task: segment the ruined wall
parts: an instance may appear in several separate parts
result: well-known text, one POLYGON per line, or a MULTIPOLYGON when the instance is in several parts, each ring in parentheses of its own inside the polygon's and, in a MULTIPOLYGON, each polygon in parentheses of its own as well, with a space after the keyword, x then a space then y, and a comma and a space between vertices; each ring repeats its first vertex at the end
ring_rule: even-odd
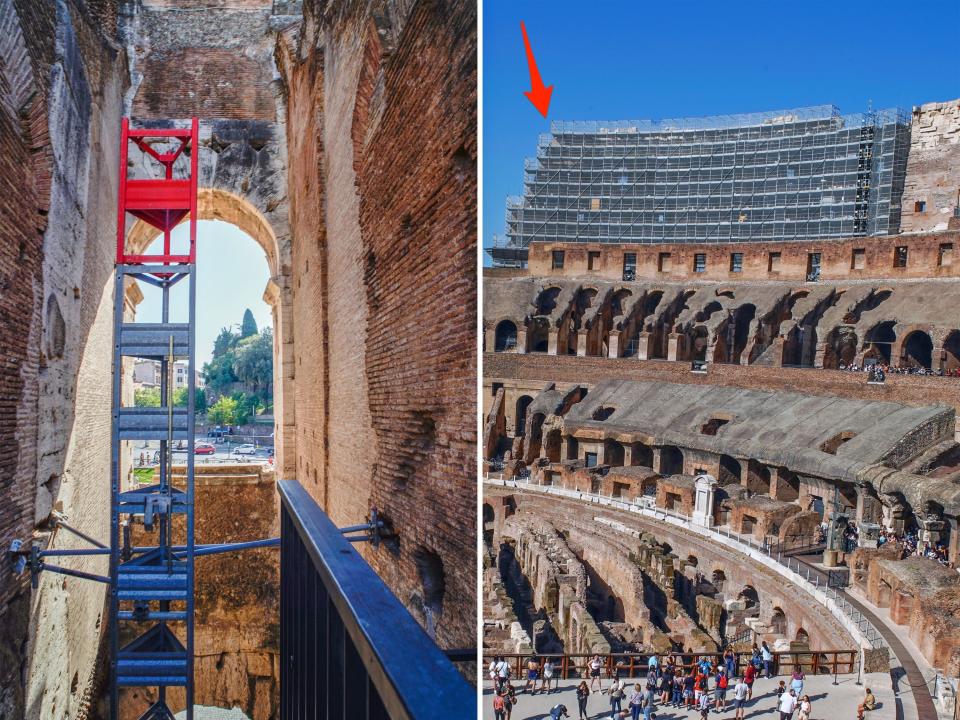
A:
MULTIPOLYGON (((254 720, 274 720, 279 714, 279 548, 266 548, 201 557, 196 560, 195 702, 200 705, 227 708, 237 707, 254 720)), ((195 542, 201 544, 240 542, 279 536, 279 502, 274 473, 261 465, 198 465, 195 474, 196 509, 195 542)), ((156 698, 155 689, 130 688, 121 692, 122 717, 139 717, 156 698)), ((157 535, 146 537, 142 527, 135 531, 133 544, 155 544, 157 535)), ((172 708, 183 708, 184 691, 175 689, 168 692, 172 708)), ((183 467, 174 466, 173 483, 183 486, 183 467)))
POLYGON ((446 646, 470 644, 475 636, 473 486, 476 433, 471 380, 476 368, 474 351, 476 147, 475 6, 468 2, 442 3, 424 2, 343 4, 320 11, 320 3, 305 2, 303 26, 283 32, 277 58, 287 95, 293 249, 292 310, 296 332, 296 475, 338 524, 357 523, 375 505, 397 531, 399 541, 379 549, 363 548, 364 555, 418 619, 446 646))
MULTIPOLYGON (((809 254, 820 254, 820 277, 822 281, 944 277, 960 277, 960 260, 952 253, 960 252, 960 242, 954 227, 947 232, 946 215, 938 214, 940 227, 923 229, 923 234, 912 236, 899 235, 813 241, 704 244, 685 243, 647 244, 643 245, 533 242, 529 248, 528 274, 537 277, 575 277, 619 280, 623 277, 624 253, 634 253, 636 262, 635 279, 717 281, 774 280, 803 282, 807 280, 809 254), (895 250, 899 247, 907 247, 907 262, 903 267, 895 264, 895 250), (553 253, 556 249, 564 252, 563 268, 553 268, 553 253), (695 273, 694 260, 697 254, 705 255, 705 271, 695 273), (731 267, 734 253, 741 255, 742 267, 736 271, 731 267), (941 245, 951 245, 950 255, 944 263, 941 245), (589 253, 598 253, 590 270, 589 253)), ((942 168, 956 167, 949 152, 939 148, 931 162, 942 168)), ((938 184, 945 188, 953 187, 954 201, 958 185, 942 179, 938 184)), ((955 129, 951 137, 960 135, 955 129)))
MULTIPOLYGON (((74 525, 95 536, 104 537, 109 476, 108 455, 97 450, 109 444, 109 397, 102 396, 103 366, 109 366, 111 323, 101 321, 101 311, 112 306, 112 231, 115 222, 116 166, 115 129, 119 124, 127 68, 115 40, 116 6, 109 2, 6 2, 0 3, 0 72, 4 97, 0 119, 4 161, 13 163, 3 167, 5 210, 0 228, 1 253, 11 264, 6 270, 2 302, 10 302, 4 320, 6 364, 3 402, 14 411, 4 424, 3 452, 13 464, 3 472, 5 505, 0 511, 0 542, 5 548, 13 538, 61 547, 75 546, 74 539, 46 532, 44 523, 55 505, 74 525), (96 376, 96 389, 85 380, 96 376), (71 431, 83 427, 83 438, 71 431)), ((31 601, 32 628, 27 643, 27 602, 31 602, 26 578, 2 583, 0 621, 5 636, 0 644, 0 713, 13 717, 54 717, 82 712, 88 701, 105 592, 97 583, 45 577, 31 601)), ((76 567, 101 572, 101 560, 80 560, 76 567)))
POLYGON ((911 127, 911 142, 902 202, 901 231, 905 233, 938 231, 947 228, 960 201, 958 194, 960 190, 960 99, 947 102, 930 103, 914 108, 911 127))

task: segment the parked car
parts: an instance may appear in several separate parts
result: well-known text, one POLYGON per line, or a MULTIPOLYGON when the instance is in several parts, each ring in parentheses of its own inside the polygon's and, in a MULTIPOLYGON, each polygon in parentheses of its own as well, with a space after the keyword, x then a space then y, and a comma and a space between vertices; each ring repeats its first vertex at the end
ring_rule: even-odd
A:
POLYGON ((261 447, 257 449, 256 454, 263 457, 270 457, 274 455, 274 448, 269 446, 265 447, 261 447))
POLYGON ((231 454, 238 455, 254 455, 256 451, 255 445, 251 444, 243 444, 234 448, 231 452, 231 454))
POLYGON ((215 454, 216 450, 215 446, 209 443, 202 442, 195 443, 194 451, 195 455, 210 455, 215 454))

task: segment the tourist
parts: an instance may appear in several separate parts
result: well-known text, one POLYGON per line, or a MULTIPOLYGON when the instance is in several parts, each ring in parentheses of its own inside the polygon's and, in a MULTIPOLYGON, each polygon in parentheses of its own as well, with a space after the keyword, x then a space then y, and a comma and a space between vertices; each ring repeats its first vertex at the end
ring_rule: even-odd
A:
POLYGON ((716 674, 715 689, 715 710, 722 713, 726 708, 726 694, 729 680, 724 669, 718 669, 716 674))
POLYGON ((723 658, 727 677, 730 679, 736 677, 736 656, 732 647, 728 645, 723 654, 723 658))
POLYGON ((746 666, 743 679, 748 688, 747 700, 752 699, 752 692, 757 670, 755 666, 752 662, 746 666))
POLYGON ((559 720, 560 717, 569 717, 569 715, 566 706, 562 704, 558 704, 551 708, 549 715, 550 715, 551 720, 559 720))
POLYGON ((798 706, 799 708, 798 720, 810 720, 812 711, 812 704, 808 695, 803 695, 798 706))
POLYGON ((516 705, 517 701, 515 690, 508 679, 503 686, 502 684, 502 693, 504 697, 504 707, 506 720, 510 720, 513 707, 516 705))
POLYGON ((587 702, 591 691, 584 679, 577 687, 576 693, 579 709, 579 716, 578 720, 589 720, 587 713, 587 702))
POLYGON ((659 667, 659 659, 656 653, 653 653, 648 660, 648 670, 651 669, 655 672, 657 672, 659 667))
POLYGON ((701 697, 707 693, 707 675, 703 672, 703 668, 701 664, 700 669, 695 678, 694 687, 694 707, 699 707, 701 697))
POLYGON ((672 687, 671 692, 671 705, 676 708, 682 707, 683 703, 684 681, 682 668, 677 668, 677 669, 671 680, 672 687))
POLYGON ((552 692, 551 685, 554 675, 554 665, 551 658, 547 657, 544 662, 540 690, 543 692, 552 692))
POLYGON ((683 683, 683 705, 688 708, 693 707, 694 699, 694 694, 695 678, 694 671, 692 668, 684 678, 683 683))
POLYGON ((779 706, 780 716, 780 720, 791 720, 794 711, 797 705, 797 700, 794 692, 792 689, 781 696, 779 706))
POLYGON ((488 675, 491 679, 494 690, 496 691, 498 684, 497 664, 501 658, 498 656, 494 656, 490 663, 488 667, 488 675))
POLYGON ((706 720, 709 716, 711 701, 708 693, 703 693, 700 698, 699 702, 698 707, 700 714, 702 720, 706 720))
POLYGON ((670 702, 673 686, 673 672, 668 666, 661 675, 659 687, 660 697, 660 704, 666 704, 670 702))
POLYGON ((589 664, 590 674, 591 679, 590 684, 590 689, 593 689, 594 682, 598 683, 598 688, 602 693, 602 681, 601 676, 602 660, 599 654, 598 654, 593 657, 589 664))
POLYGON ((658 680, 656 671, 653 668, 648 671, 646 682, 646 691, 655 691, 657 686, 657 680, 658 680))
POLYGON ((642 692, 640 684, 635 684, 634 691, 631 695, 629 702, 629 706, 632 720, 638 720, 642 707, 644 694, 642 692))
POLYGON ((536 694, 536 686, 538 677, 539 663, 535 656, 531 656, 528 660, 527 665, 527 680, 522 692, 530 691, 531 695, 536 694))
POLYGON ((744 710, 750 689, 743 678, 738 678, 737 682, 734 688, 733 702, 733 706, 735 710, 735 720, 743 720, 745 710, 744 710))
POLYGON ((653 689, 648 688, 644 694, 643 703, 643 720, 652 720, 655 699, 653 689))
POLYGON ((493 698, 493 708, 495 720, 503 720, 506 718, 505 701, 504 695, 496 691, 493 698))
POLYGON ((805 677, 801 667, 799 666, 795 668, 791 678, 791 688, 795 695, 796 698, 802 695, 804 685, 805 677))
POLYGON ((496 665, 497 681, 496 690, 500 690, 508 681, 511 673, 509 663, 501 655, 496 665))
POLYGON ((779 701, 782 696, 786 691, 785 680, 780 680, 778 686, 776 690, 776 700, 775 704, 779 705, 779 701))
POLYGON ((608 697, 612 713, 619 713, 622 709, 621 704, 625 694, 624 685, 622 681, 618 679, 615 679, 608 693, 608 697))
POLYGON ((862 703, 858 707, 858 720, 863 720, 866 712, 874 710, 876 707, 876 699, 870 688, 866 688, 865 693, 865 697, 862 703))
POLYGON ((766 678, 774 678, 773 665, 774 656, 766 641, 763 641, 761 648, 761 657, 763 664, 764 671, 766 678))

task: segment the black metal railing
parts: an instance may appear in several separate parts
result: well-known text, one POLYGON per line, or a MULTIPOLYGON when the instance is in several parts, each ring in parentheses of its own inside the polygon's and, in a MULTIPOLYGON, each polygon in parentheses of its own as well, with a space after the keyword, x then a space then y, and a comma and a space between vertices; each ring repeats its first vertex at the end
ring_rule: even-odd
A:
POLYGON ((282 720, 331 719, 335 718, 445 720, 476 717, 476 692, 297 481, 278 481, 281 505, 280 614, 280 716, 282 720))

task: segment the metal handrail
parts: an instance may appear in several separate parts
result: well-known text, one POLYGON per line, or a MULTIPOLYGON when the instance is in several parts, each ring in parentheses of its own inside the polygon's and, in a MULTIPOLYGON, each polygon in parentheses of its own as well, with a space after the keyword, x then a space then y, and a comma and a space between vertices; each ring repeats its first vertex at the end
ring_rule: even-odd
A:
POLYGON ((288 480, 276 482, 281 501, 281 719, 301 717, 300 712, 320 712, 314 717, 382 717, 378 710, 397 720, 448 720, 452 717, 476 716, 476 692, 327 516, 298 481, 288 480), (342 703, 349 703, 357 713, 345 712, 342 703), (314 703, 318 701, 326 705, 326 713, 314 703))

